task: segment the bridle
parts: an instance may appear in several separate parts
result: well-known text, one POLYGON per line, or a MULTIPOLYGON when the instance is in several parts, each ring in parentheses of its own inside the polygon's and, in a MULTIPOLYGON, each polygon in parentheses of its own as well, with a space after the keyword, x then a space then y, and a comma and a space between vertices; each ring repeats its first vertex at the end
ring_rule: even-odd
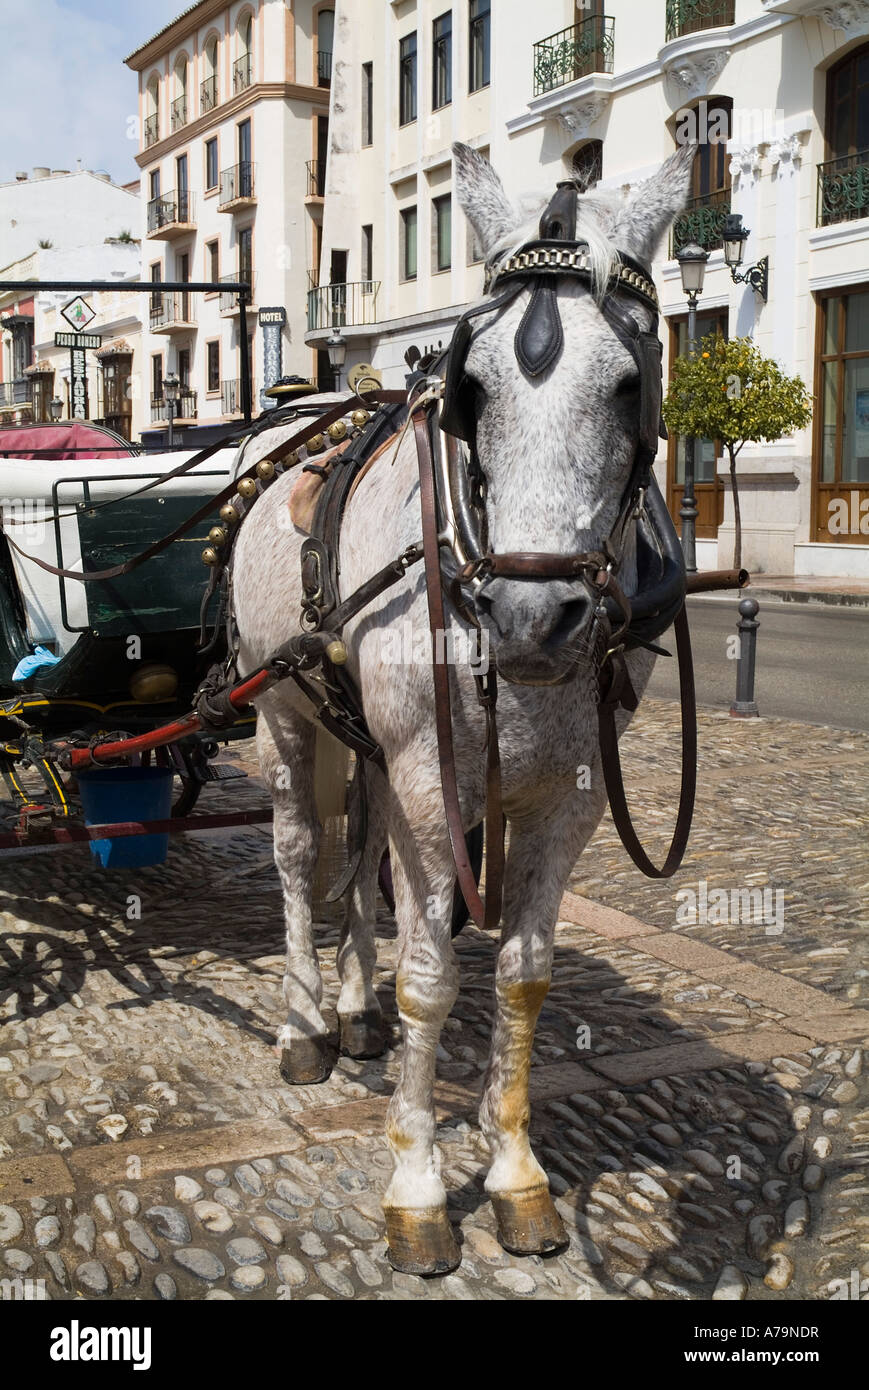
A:
POLYGON ((443 371, 442 399, 413 416, 417 450, 440 771, 447 824, 459 884, 476 924, 492 929, 499 921, 504 873, 504 825, 496 715, 497 677, 495 670, 474 673, 477 697, 486 717, 486 900, 481 899, 467 854, 455 766, 448 669, 439 655, 438 634, 445 630, 444 589, 463 618, 481 633, 473 592, 493 576, 521 580, 582 579, 594 598, 592 658, 597 683, 599 736, 603 773, 616 827, 632 859, 648 877, 670 877, 680 865, 687 844, 696 788, 696 715, 690 641, 684 607, 686 587, 681 548, 651 470, 660 437, 667 437, 662 421, 662 347, 658 334, 658 299, 648 268, 622 252, 600 308, 607 322, 634 359, 640 382, 638 437, 631 469, 614 525, 599 550, 579 553, 493 552, 486 537, 485 484, 477 457, 475 389, 465 367, 476 318, 503 309, 530 287, 531 294, 515 336, 514 349, 519 368, 533 380, 555 363, 564 344, 558 289, 567 278, 592 285, 590 247, 576 236, 578 187, 571 182, 561 184, 540 220, 540 238, 488 266, 487 289, 508 285, 505 292, 467 311, 458 323, 445 358, 432 366, 443 371), (677 822, 663 866, 653 865, 636 836, 627 806, 619 759, 615 714, 619 707, 634 711, 638 703, 624 659, 625 651, 638 645, 660 651, 653 640, 675 621, 679 657, 682 716, 682 779, 677 822), (629 598, 618 580, 631 531, 636 538, 638 589, 629 598), (623 301, 629 295, 653 311, 651 327, 644 332, 623 301), (463 459, 459 440, 469 445, 469 460, 463 459))

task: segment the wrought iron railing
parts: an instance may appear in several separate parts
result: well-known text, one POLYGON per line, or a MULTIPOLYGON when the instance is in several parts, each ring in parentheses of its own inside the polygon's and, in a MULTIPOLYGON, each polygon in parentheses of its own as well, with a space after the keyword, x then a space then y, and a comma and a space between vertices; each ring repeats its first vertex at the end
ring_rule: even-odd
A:
POLYGON ((158 292, 156 295, 152 294, 149 314, 151 330, 178 325, 188 325, 193 322, 191 315, 191 295, 186 292, 158 292))
POLYGON ((144 126, 144 145, 146 149, 156 143, 159 137, 159 113, 155 113, 145 119, 144 126))
POLYGON ((252 199, 255 195, 255 165, 248 160, 223 171, 220 176, 219 207, 236 201, 240 199, 252 199))
POLYGON ((726 218, 730 210, 730 190, 724 189, 692 199, 674 222, 671 236, 670 257, 675 257, 682 248, 692 242, 709 251, 720 248, 723 244, 722 235, 726 218))
POLYGON ((17 378, 10 381, 0 383, 0 406, 11 406, 31 403, 33 398, 33 381, 26 378, 17 378))
POLYGON ((308 291, 308 331, 374 323, 377 319, 377 297, 381 282, 370 280, 357 282, 328 284, 308 291))
POLYGON ((855 154, 838 158, 818 166, 818 193, 817 222, 819 226, 826 226, 845 221, 860 219, 869 216, 869 149, 855 154))
POLYGON ((667 0, 666 13, 666 37, 668 41, 672 39, 703 30, 733 25, 735 18, 735 0, 667 0))
MULTIPOLYGON (((197 419, 197 395, 196 391, 182 390, 180 397, 175 403, 173 419, 197 419)), ((162 396, 151 396, 151 422, 155 423, 170 420, 170 403, 162 396)))
MULTIPOLYGON (((242 264, 237 273, 221 276, 221 283, 252 283, 252 265, 242 264)), ((219 313, 232 312, 238 308, 239 296, 237 291, 221 291, 219 301, 219 313)), ((251 294, 247 294, 245 302, 249 305, 252 301, 251 294)))
POLYGON ((325 193, 326 163, 320 160, 311 160, 306 163, 308 179, 308 197, 324 197, 325 193))
POLYGON ((318 51, 317 65, 318 85, 322 87, 329 86, 331 82, 333 54, 332 50, 322 49, 318 51))
POLYGON ((174 100, 170 107, 171 129, 173 132, 182 127, 187 123, 187 99, 186 94, 174 100))
POLYGON ((194 195, 185 189, 177 193, 173 191, 168 194, 152 199, 148 204, 148 232, 152 233, 173 224, 192 225, 194 213, 194 195))
MULTIPOLYGON (((221 381, 221 392, 222 410, 224 414, 236 414, 242 412, 242 384, 240 379, 221 381)), ((255 399, 253 383, 251 381, 251 397, 255 399)))
POLYGON ((233 92, 237 93, 249 87, 252 82, 252 57, 251 53, 245 53, 233 63, 233 92))
POLYGON ((558 32, 534 44, 533 52, 534 68, 534 96, 540 95, 594 72, 612 73, 614 60, 614 19, 607 16, 590 16, 574 26, 558 32))
POLYGON ((202 81, 200 88, 200 113, 204 114, 214 109, 218 103, 217 82, 217 77, 214 75, 202 81))

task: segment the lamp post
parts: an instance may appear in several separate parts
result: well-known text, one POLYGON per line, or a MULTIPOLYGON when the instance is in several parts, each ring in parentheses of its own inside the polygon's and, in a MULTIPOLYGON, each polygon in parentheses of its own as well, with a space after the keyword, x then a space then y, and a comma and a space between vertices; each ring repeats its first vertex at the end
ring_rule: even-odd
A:
POLYGON ((51 422, 58 422, 61 418, 63 410, 63 400, 56 396, 49 401, 49 411, 51 422))
POLYGON ((732 282, 747 284, 767 302, 769 287, 769 258, 765 257, 742 273, 737 273, 743 261, 745 244, 750 234, 750 230, 743 227, 741 214, 729 213, 726 218, 723 234, 724 254, 725 262, 730 270, 732 282))
POLYGON ((345 362, 347 346, 346 342, 337 330, 333 330, 326 342, 330 365, 335 375, 335 391, 340 390, 341 370, 345 362))
POLYGON ((174 422, 177 404, 180 398, 181 384, 179 378, 174 373, 165 377, 163 383, 163 393, 168 405, 169 432, 168 447, 170 451, 174 448, 174 422))
MULTIPOLYGON (((690 243, 677 252, 683 290, 688 300, 688 353, 692 356, 696 349, 696 315, 697 301, 702 292, 709 253, 695 243, 690 243)), ((685 473, 682 502, 680 508, 682 549, 687 573, 696 573, 696 520, 698 513, 695 495, 695 437, 690 435, 685 438, 685 473)))

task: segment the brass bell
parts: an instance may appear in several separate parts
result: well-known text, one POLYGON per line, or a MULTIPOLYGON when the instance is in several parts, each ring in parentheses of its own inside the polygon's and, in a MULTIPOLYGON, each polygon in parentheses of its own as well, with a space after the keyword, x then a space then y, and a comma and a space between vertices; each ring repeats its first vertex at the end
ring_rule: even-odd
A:
POLYGON ((275 476, 275 465, 271 460, 263 459, 257 463, 256 468, 258 477, 264 481, 269 481, 275 476))
POLYGON ((220 558, 217 550, 212 547, 208 547, 202 551, 202 560, 204 564, 210 567, 214 567, 220 563, 220 558))
POLYGON ((219 547, 223 545, 227 538, 227 533, 223 528, 215 526, 208 532, 208 539, 212 546, 219 547))
POLYGON ((284 456, 280 463, 286 468, 294 467, 299 461, 299 454, 298 450, 293 450, 284 456))
POLYGON ((230 526, 235 525, 240 519, 239 514, 231 504, 226 504, 220 508, 219 516, 225 525, 230 526))
POLYGON ((345 643, 339 639, 335 639, 328 644, 325 650, 325 655, 332 664, 337 665, 342 665, 346 663, 348 656, 348 652, 345 643))
POLYGON ((242 478, 237 485, 237 491, 240 496, 246 499, 253 498, 257 492, 257 488, 255 480, 251 478, 242 478))
POLYGON ((319 433, 314 435, 307 441, 306 448, 309 455, 321 452, 325 449, 326 445, 323 433, 319 433))
POLYGON ((353 425, 361 429, 366 425, 370 418, 370 414, 367 410, 361 409, 357 409, 352 412, 351 419, 353 425))
POLYGON ((328 428, 329 437, 334 441, 341 441, 347 434, 347 426, 344 420, 340 419, 332 423, 328 428))

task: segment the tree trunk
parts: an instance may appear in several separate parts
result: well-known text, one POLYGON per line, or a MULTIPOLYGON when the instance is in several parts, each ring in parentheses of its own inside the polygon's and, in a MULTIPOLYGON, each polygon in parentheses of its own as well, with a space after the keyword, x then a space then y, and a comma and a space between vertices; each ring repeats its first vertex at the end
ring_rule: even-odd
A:
POLYGON ((730 478, 733 501, 735 526, 734 539, 733 567, 737 569, 741 568, 742 560, 742 538, 741 517, 736 469, 736 457, 732 445, 728 445, 730 478))

